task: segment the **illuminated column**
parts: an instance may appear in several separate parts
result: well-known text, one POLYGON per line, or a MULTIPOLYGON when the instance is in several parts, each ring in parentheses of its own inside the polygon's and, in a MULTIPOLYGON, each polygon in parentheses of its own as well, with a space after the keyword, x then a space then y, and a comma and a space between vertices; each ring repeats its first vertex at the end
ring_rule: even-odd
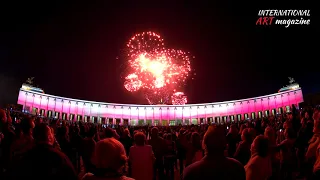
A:
POLYGON ((182 124, 183 126, 185 122, 184 115, 184 105, 182 108, 182 124))
POLYGON ((274 103, 272 104, 273 108, 271 109, 275 109, 275 114, 277 114, 278 113, 277 108, 278 110, 277 105, 277 95, 274 95, 273 98, 274 103))
POLYGON ((148 108, 144 107, 145 115, 144 119, 144 123, 147 124, 146 119, 147 121, 147 109, 148 108))
POLYGON ((46 112, 47 110, 46 117, 47 117, 49 109, 48 105, 49 105, 50 98, 49 97, 45 97, 47 98, 47 105, 46 112))
POLYGON ((239 105, 241 109, 240 113, 241 111, 241 119, 238 121, 242 121, 244 115, 243 114, 242 102, 240 102, 239 105))
POLYGON ((75 105, 76 109, 75 112, 75 116, 74 114, 75 118, 75 121, 78 121, 78 102, 76 100, 75 105))
POLYGON ((41 110, 42 106, 41 108, 42 104, 42 96, 40 96, 40 102, 39 113, 41 113, 41 110))
POLYGON ((161 107, 159 108, 160 114, 160 121, 162 127, 162 108, 161 107))
POLYGON ((122 111, 120 123, 123 125, 124 124, 123 115, 124 111, 124 107, 122 105, 121 107, 121 111, 122 111))
POLYGON ((56 98, 54 98, 54 105, 55 103, 54 108, 54 116, 55 118, 56 106, 56 98))
POLYGON ((59 113, 61 116, 61 120, 63 118, 64 108, 64 101, 65 100, 61 99, 61 104, 62 110, 61 108, 59 113))
POLYGON ((84 114, 84 110, 86 106, 86 103, 83 103, 82 114, 82 120, 85 121, 86 120, 84 114))
POLYGON ((131 117, 132 119, 131 114, 131 106, 129 106, 130 113, 129 122, 131 125, 131 117))
POLYGON ((290 105, 290 109, 292 104, 290 98, 291 100, 290 96, 292 96, 292 93, 290 92, 288 92, 288 104, 290 105))
POLYGON ((212 120, 215 124, 215 117, 213 109, 214 109, 214 105, 212 103, 211 108, 211 112, 212 120))
POLYGON ((290 110, 291 113, 292 111, 292 106, 291 108, 290 98, 289 98, 291 94, 292 93, 288 92, 287 97, 288 101, 287 99, 290 110))
POLYGON ((113 119, 112 124, 116 124, 115 120, 116 122, 115 117, 116 112, 115 114, 116 108, 116 106, 113 106, 113 119))
POLYGON ((32 94, 33 100, 31 111, 32 114, 33 111, 34 104, 35 94, 32 94))
POLYGON ((153 110, 152 114, 153 113, 152 121, 152 125, 154 125, 154 107, 152 107, 152 112, 153 110))
POLYGON ((258 113, 256 109, 256 99, 254 99, 253 104, 254 102, 253 106, 256 118, 258 117, 258 113))
POLYGON ((175 106, 174 109, 174 115, 175 125, 177 125, 176 112, 177 108, 175 106))
POLYGON ((71 109, 71 102, 69 99, 68 106, 69 106, 68 113, 67 118, 68 116, 68 120, 71 120, 73 123, 73 119, 71 119, 71 113, 70 115, 71 111, 70 113, 71 109))
POLYGON ((182 124, 183 126, 185 122, 184 115, 184 105, 182 108, 182 124))
POLYGON ((236 103, 234 102, 232 107, 233 109, 233 121, 236 122, 236 111, 235 106, 236 108, 236 103))
POLYGON ((192 106, 190 106, 189 111, 189 124, 192 124, 192 118, 191 114, 192 110, 192 106))
POLYGON ((61 114, 60 112, 61 115, 62 120, 63 119, 64 109, 64 101, 65 100, 61 99, 62 109, 61 114))
POLYGON ((138 117, 137 120, 138 118, 138 122, 139 124, 140 114, 139 109, 140 108, 136 107, 136 111, 138 112, 138 117))
POLYGON ((237 105, 236 102, 233 102, 232 109, 233 107, 233 118, 234 122, 238 122, 237 116, 238 112, 237 114, 237 108, 236 110, 237 105))
POLYGON ((222 117, 221 116, 221 104, 217 104, 216 107, 217 110, 216 113, 219 118, 218 117, 218 122, 220 125, 222 117))
POLYGON ((100 118, 101 114, 100 112, 101 110, 101 104, 98 104, 97 117, 97 123, 100 124, 101 124, 101 116, 100 118))
POLYGON ((283 103, 283 94, 281 94, 281 107, 283 112, 284 112, 283 107, 284 106, 283 103))
MULTIPOLYGON (((264 112, 263 111, 262 102, 262 98, 260 98, 260 111, 264 112)), ((262 117, 262 114, 261 115, 262 117)))
POLYGON ((167 115, 166 113, 167 125, 171 124, 170 123, 170 110, 168 106, 167 108, 167 115))
POLYGON ((197 124, 200 124, 199 114, 198 110, 199 112, 200 107, 198 105, 197 107, 197 124))
POLYGON ((28 93, 26 91, 25 95, 24 104, 23 111, 27 110, 26 109, 26 106, 28 93))
POLYGON ((205 116, 204 124, 207 124, 207 106, 205 104, 204 108, 205 116))
POLYGON ((252 116, 250 106, 250 100, 248 100, 246 104, 247 111, 248 115, 248 117, 252 119, 252 116))
POLYGON ((246 113, 243 106, 243 102, 242 101, 240 102, 241 108, 241 119, 245 120, 243 119, 245 119, 244 114, 246 113))
POLYGON ((229 111, 228 110, 229 104, 227 102, 226 107, 226 115, 227 119, 226 117, 226 124, 229 120, 229 111))
POLYGON ((92 122, 92 117, 91 113, 93 105, 94 104, 90 103, 89 112, 88 117, 89 115, 89 121, 92 122))
POLYGON ((294 94, 294 101, 296 105, 297 109, 299 109, 299 104, 297 98, 297 91, 295 89, 294 94))
POLYGON ((268 104, 268 108, 269 114, 270 116, 270 110, 271 112, 270 107, 270 97, 267 98, 268 104))

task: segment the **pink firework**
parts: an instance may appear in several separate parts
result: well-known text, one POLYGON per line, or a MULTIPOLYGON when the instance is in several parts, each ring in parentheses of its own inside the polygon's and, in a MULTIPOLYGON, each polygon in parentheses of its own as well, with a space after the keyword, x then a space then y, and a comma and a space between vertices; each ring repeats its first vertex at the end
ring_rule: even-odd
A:
POLYGON ((142 82, 139 80, 137 75, 135 74, 130 74, 125 78, 125 81, 124 85, 127 90, 133 92, 139 90, 141 88, 142 82))
POLYGON ((187 102, 187 96, 182 92, 176 92, 172 95, 171 100, 172 98, 172 104, 175 105, 185 105, 187 102))
POLYGON ((128 51, 128 63, 130 71, 125 79, 124 85, 127 90, 131 92, 137 91, 143 89, 149 91, 157 92, 161 89, 172 89, 183 84, 189 75, 191 71, 190 60, 190 56, 186 53, 184 51, 172 49, 166 49, 164 45, 163 39, 157 34, 153 32, 146 32, 139 34, 137 34, 131 38, 127 45, 128 51))

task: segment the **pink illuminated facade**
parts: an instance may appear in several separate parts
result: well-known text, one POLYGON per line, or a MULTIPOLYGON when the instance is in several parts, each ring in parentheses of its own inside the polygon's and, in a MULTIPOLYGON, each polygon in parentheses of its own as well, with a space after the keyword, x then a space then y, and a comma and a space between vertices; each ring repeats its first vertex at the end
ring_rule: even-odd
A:
POLYGON ((118 104, 98 102, 89 101, 60 97, 32 91, 21 88, 19 93, 18 104, 23 105, 25 111, 47 117, 52 118, 57 118, 66 120, 90 122, 106 124, 119 124, 142 125, 144 124, 157 125, 197 124, 210 122, 215 123, 222 123, 232 121, 238 121, 250 118, 259 118, 286 112, 289 112, 292 105, 296 106, 303 101, 303 96, 301 88, 268 95, 240 100, 200 104, 172 105, 147 105, 125 104, 118 104))

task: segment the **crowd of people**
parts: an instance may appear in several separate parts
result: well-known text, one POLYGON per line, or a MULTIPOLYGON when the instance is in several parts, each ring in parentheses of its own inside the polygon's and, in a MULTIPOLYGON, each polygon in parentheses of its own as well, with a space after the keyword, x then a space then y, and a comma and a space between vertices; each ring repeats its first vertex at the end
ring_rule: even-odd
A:
POLYGON ((292 112, 253 120, 245 120, 238 122, 231 122, 223 124, 207 124, 199 125, 155 127, 147 126, 126 126, 106 127, 100 124, 66 121, 33 116, 19 112, 0 109, 0 179, 23 179, 28 178, 57 179, 62 178, 90 180, 128 180, 132 179, 139 180, 166 180, 181 179, 185 180, 202 179, 237 179, 241 180, 288 179, 320 179, 320 107, 309 107, 299 110, 295 109, 292 112))

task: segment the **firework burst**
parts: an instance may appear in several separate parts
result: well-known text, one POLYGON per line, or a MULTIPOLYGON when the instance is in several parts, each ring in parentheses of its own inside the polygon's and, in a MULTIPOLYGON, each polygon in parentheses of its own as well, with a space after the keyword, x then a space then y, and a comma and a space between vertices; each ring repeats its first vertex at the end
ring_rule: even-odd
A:
POLYGON ((172 93, 175 88, 184 84, 191 71, 190 60, 189 54, 181 50, 167 49, 164 44, 164 40, 157 34, 153 32, 143 32, 132 37, 127 44, 128 52, 127 56, 128 60, 129 72, 125 78, 124 86, 128 91, 133 92, 141 90, 148 94, 152 94, 152 96, 146 94, 146 96, 150 104, 151 99, 162 99, 164 102, 167 98, 161 96, 167 96, 168 92, 172 93))
POLYGON ((174 105, 185 105, 187 102, 187 96, 182 92, 175 92, 172 96, 171 98, 173 106, 174 105))

